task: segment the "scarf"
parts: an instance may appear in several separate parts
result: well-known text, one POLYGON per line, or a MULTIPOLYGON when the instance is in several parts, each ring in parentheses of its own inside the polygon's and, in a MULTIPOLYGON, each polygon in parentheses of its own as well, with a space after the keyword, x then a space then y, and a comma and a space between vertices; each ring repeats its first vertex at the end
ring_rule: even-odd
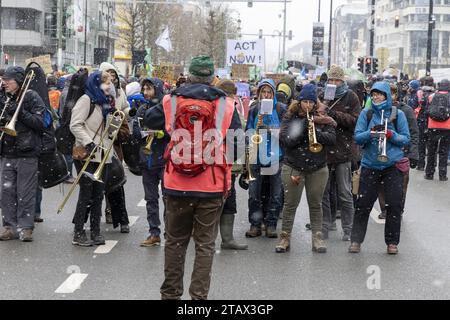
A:
POLYGON ((344 83, 336 88, 335 100, 336 99, 342 98, 348 91, 349 89, 347 82, 344 82, 344 83))

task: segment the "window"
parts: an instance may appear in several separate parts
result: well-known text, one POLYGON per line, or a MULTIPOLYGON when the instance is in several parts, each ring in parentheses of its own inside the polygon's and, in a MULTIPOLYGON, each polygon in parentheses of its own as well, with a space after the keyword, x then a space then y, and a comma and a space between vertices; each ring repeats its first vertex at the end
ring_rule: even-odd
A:
POLYGON ((39 12, 35 10, 25 9, 15 9, 16 13, 15 21, 16 29, 21 30, 26 30, 40 32, 40 16, 39 12))

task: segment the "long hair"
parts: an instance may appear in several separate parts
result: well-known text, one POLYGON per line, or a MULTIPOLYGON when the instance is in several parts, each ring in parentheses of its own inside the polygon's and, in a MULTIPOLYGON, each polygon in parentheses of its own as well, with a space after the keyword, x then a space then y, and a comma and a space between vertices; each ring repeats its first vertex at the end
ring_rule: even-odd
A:
POLYGON ((87 81, 88 77, 88 70, 84 68, 80 68, 72 77, 70 83, 65 104, 63 108, 63 113, 61 116, 61 122, 70 121, 69 112, 80 98, 85 94, 85 85, 87 81))

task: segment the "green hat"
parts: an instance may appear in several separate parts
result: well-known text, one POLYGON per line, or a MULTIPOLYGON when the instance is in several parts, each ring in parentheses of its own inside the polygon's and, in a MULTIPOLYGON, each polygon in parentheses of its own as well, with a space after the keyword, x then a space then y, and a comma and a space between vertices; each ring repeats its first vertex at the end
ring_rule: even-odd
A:
POLYGON ((208 56, 203 55, 195 57, 191 60, 191 64, 189 68, 189 73, 192 75, 202 77, 206 77, 214 75, 214 64, 210 57, 208 56))

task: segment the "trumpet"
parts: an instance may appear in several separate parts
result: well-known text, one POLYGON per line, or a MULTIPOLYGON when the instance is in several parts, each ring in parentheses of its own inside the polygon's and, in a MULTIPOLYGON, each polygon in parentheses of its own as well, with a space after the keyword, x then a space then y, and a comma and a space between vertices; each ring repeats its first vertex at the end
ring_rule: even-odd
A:
POLYGON ((387 133, 388 119, 384 119, 384 110, 382 110, 381 119, 381 125, 384 125, 384 131, 379 135, 378 150, 378 158, 377 156, 378 161, 383 162, 387 162, 389 159, 387 155, 387 136, 386 138, 387 133))
MULTIPOLYGON (((27 73, 23 84, 17 96, 17 98, 19 101, 15 112, 8 124, 4 127, 0 128, 0 131, 3 131, 1 138, 3 137, 3 133, 5 133, 9 135, 14 137, 18 135, 15 129, 16 122, 25 97, 25 95, 28 90, 31 83, 35 76, 35 74, 34 70, 31 70, 31 71, 27 73)), ((3 111, 2 112, 2 117, 7 105, 8 102, 9 104, 9 99, 8 99, 3 111)))
POLYGON ((148 156, 152 154, 151 146, 153 142, 155 137, 158 139, 162 139, 164 136, 164 131, 160 130, 149 130, 147 131, 148 135, 146 141, 146 145, 143 150, 143 153, 148 156))
POLYGON ((113 148, 115 140, 116 140, 121 126, 126 117, 125 113, 117 109, 109 121, 104 134, 103 134, 99 143, 91 152, 88 157, 65 198, 63 200, 58 209, 57 213, 60 214, 63 210, 67 202, 71 196, 74 191, 76 186, 84 174, 87 177, 96 182, 104 183, 101 179, 102 173, 104 168, 113 148), (111 142, 106 150, 104 155, 97 169, 94 174, 86 172, 87 168, 95 154, 100 148, 104 150, 106 149, 102 146, 106 140, 111 136, 111 142))
POLYGON ((314 118, 311 114, 311 117, 308 110, 307 111, 308 130, 309 146, 309 150, 314 153, 318 153, 322 151, 323 147, 322 144, 321 144, 317 142, 315 126, 314 122, 314 118))

